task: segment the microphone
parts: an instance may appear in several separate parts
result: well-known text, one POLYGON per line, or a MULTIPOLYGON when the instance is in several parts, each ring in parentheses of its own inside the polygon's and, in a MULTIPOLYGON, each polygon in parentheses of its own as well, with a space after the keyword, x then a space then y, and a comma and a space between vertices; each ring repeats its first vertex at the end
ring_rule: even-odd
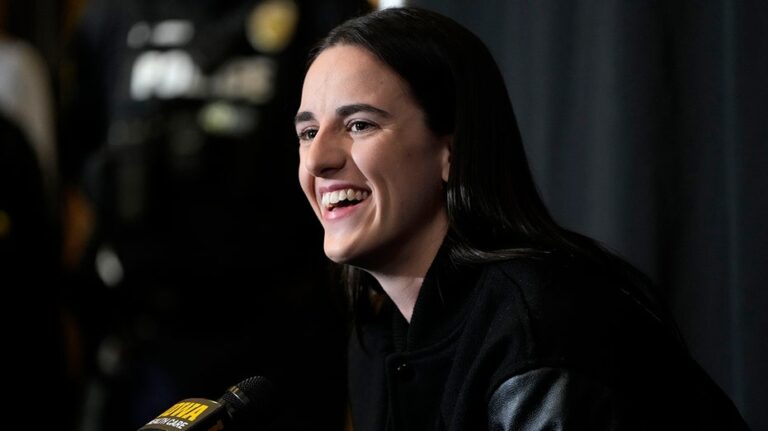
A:
POLYGON ((252 429, 256 429, 260 426, 265 425, 272 419, 275 413, 274 386, 269 380, 261 376, 255 376, 244 380, 228 389, 217 401, 199 398, 191 398, 180 401, 140 428, 138 431, 226 431, 252 429))

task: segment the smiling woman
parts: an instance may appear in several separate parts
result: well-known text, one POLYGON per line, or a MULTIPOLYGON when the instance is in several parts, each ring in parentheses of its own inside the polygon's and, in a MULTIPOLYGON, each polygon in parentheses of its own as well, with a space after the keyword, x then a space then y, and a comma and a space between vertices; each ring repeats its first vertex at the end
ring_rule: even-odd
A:
POLYGON ((349 345, 349 398, 355 430, 660 429, 746 429, 735 407, 689 357, 667 312, 656 299, 651 285, 641 273, 588 238, 561 228, 549 215, 534 187, 505 85, 495 63, 482 42, 458 24, 436 13, 414 8, 396 8, 377 12, 346 22, 331 32, 312 53, 295 122, 300 154, 299 179, 308 200, 325 231, 324 250, 329 259, 344 266, 355 318, 355 331, 349 345))
POLYGON ((427 271, 448 230, 448 223, 443 183, 448 178, 450 135, 436 136, 427 127, 421 110, 410 94, 404 81, 367 50, 355 46, 341 45, 327 49, 315 61, 306 76, 301 106, 296 125, 300 142, 301 169, 299 174, 302 187, 325 230, 325 252, 334 261, 364 268, 375 277, 396 303, 406 319, 410 319, 420 279, 427 271))

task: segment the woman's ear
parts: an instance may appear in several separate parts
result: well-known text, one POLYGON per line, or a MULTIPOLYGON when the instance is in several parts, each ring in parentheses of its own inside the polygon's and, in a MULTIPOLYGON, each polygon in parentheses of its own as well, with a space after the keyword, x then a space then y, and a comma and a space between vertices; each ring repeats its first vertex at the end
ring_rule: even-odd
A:
POLYGON ((447 184, 450 172, 451 152, 453 140, 453 135, 451 134, 445 136, 441 138, 442 149, 441 160, 441 173, 442 181, 447 184))

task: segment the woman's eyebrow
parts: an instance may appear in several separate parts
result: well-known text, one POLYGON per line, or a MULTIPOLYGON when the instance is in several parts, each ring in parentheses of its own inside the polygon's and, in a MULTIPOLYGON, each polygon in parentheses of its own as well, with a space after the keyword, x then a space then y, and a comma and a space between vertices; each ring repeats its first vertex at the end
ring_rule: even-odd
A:
POLYGON ((308 111, 304 111, 297 113, 297 114, 294 119, 294 124, 300 123, 301 122, 314 120, 315 118, 313 113, 308 111))
MULTIPOLYGON (((336 115, 340 117, 345 117, 360 112, 369 112, 385 117, 390 117, 390 114, 386 111, 368 104, 350 104, 348 105, 344 105, 336 109, 336 115)), ((315 117, 313 113, 309 111, 301 111, 294 117, 294 125, 302 122, 315 120, 315 117)))
POLYGON ((353 114, 359 112, 368 112, 376 114, 385 117, 389 117, 390 115, 388 112, 368 104, 348 104, 340 107, 336 109, 336 114, 341 117, 345 117, 353 114))

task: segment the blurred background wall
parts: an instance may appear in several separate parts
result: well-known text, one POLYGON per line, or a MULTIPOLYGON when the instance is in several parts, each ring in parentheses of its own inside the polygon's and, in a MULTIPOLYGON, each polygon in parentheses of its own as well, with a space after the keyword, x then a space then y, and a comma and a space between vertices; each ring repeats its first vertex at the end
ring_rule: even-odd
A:
POLYGON ((159 0, 1 1, 7 19, 0 45, 0 76, 3 188, 0 192, 1 287, 25 293, 14 305, 40 326, 9 320, 15 354, 14 371, 27 378, 17 389, 28 399, 58 400, 50 409, 58 419, 57 428, 79 430, 134 430, 179 400, 195 396, 216 399, 230 386, 252 375, 266 375, 279 389, 277 418, 268 430, 342 429, 345 416, 345 375, 346 313, 322 252, 320 227, 301 192, 296 177, 298 154, 292 119, 297 109, 307 52, 314 42, 346 18, 373 8, 366 0, 159 0))
MULTIPOLYGON (((315 224, 294 180, 296 157, 290 121, 295 110, 306 48, 341 18, 376 6, 363 1, 214 1, 2 0, 7 9, 2 62, 31 70, 13 87, 16 100, 39 100, 37 119, 45 116, 45 91, 20 92, 32 80, 50 88, 50 134, 35 132, 18 111, 3 110, 2 204, 15 208, 0 215, 5 284, 25 294, 11 306, 24 307, 43 329, 8 321, 16 351, 14 367, 35 383, 55 382, 54 395, 63 398, 61 413, 71 430, 133 429, 173 401, 190 396, 217 397, 225 387, 251 374, 268 374, 290 388, 311 388, 305 393, 287 395, 303 409, 284 412, 275 429, 303 429, 311 418, 332 429, 340 425, 343 406, 343 313, 326 274, 315 224), (47 367, 30 369, 28 356, 46 358, 47 367), (8 44, 9 36, 27 45, 8 44)), ((505 74, 523 138, 540 190, 556 218, 567 227, 594 236, 648 273, 663 290, 695 357, 734 400, 753 429, 768 429, 766 282, 768 278, 768 171, 768 4, 758 1, 488 0, 414 0, 408 3, 441 11, 468 26, 488 44, 505 74)))

